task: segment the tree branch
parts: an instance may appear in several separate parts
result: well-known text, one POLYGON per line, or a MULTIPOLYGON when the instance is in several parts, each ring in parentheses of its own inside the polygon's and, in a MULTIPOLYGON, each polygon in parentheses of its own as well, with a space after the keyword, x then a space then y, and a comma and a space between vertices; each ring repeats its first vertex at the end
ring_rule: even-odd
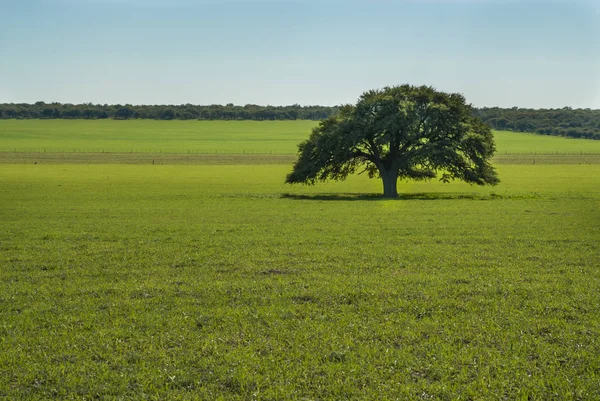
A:
POLYGON ((354 157, 359 157, 365 159, 374 163, 376 163, 375 156, 360 150, 355 150, 352 155, 354 157))

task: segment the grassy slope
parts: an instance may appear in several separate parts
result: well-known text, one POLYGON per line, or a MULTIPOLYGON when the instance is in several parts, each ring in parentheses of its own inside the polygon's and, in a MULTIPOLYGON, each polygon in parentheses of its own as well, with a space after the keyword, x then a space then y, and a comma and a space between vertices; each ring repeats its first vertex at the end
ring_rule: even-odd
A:
MULTIPOLYGON (((163 121, 143 120, 125 121, 103 120, 90 121, 82 120, 0 120, 0 151, 18 151, 115 152, 164 152, 185 153, 189 152, 228 153, 295 153, 299 142, 307 138, 316 121, 287 121, 265 122, 241 121, 163 121)), ((501 131, 496 133, 498 153, 600 153, 600 141, 580 140, 501 131)))
POLYGON ((280 183, 289 166, 229 166, 3 165, 0 171, 0 275, 0 397, 26 399, 61 398, 212 399, 468 399, 598 399, 600 392, 600 331, 599 166, 498 166, 503 183, 496 188, 472 188, 464 184, 412 183, 399 185, 406 199, 385 201, 357 195, 379 192, 380 183, 361 177, 314 187, 288 187, 280 183))

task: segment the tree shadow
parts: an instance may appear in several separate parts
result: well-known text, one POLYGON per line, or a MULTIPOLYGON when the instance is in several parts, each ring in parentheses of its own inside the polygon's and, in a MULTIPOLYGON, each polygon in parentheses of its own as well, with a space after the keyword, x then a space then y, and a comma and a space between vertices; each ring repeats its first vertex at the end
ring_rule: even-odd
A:
POLYGON ((420 193, 400 193, 397 198, 386 198, 379 194, 351 193, 321 194, 308 195, 304 194, 297 194, 283 193, 279 198, 296 200, 331 201, 395 201, 418 200, 456 200, 460 199, 477 200, 484 200, 501 199, 505 197, 494 193, 489 194, 467 193, 445 192, 432 192, 430 193, 422 192, 420 193))

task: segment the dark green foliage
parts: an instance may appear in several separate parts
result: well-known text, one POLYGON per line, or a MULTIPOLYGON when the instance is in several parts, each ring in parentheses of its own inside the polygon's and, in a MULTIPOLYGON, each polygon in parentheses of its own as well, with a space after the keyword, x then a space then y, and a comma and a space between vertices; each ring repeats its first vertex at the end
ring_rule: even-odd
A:
POLYGON ((35 104, 0 104, 0 119, 99 119, 110 118, 122 120, 126 119, 189 120, 195 119, 208 120, 315 120, 326 118, 337 113, 339 107, 315 106, 301 106, 297 104, 288 106, 262 106, 250 104, 243 106, 236 106, 230 103, 226 105, 208 105, 204 106, 187 104, 183 105, 125 105, 73 104, 69 104, 36 102, 35 104))
POLYGON ((454 179, 480 185, 497 184, 499 180, 489 161, 495 150, 492 132, 488 126, 471 115, 471 107, 467 105, 462 95, 439 92, 430 87, 404 85, 365 92, 355 106, 349 105, 342 107, 339 114, 323 121, 313 131, 309 139, 299 145, 299 157, 292 171, 287 177, 286 182, 312 184, 318 181, 340 180, 361 168, 371 177, 378 176, 383 180, 385 196, 397 197, 396 184, 398 178, 419 180, 435 178, 441 172, 441 181, 447 182, 454 179))
POLYGON ((600 110, 580 109, 574 109, 567 107, 560 109, 542 109, 538 110, 518 108, 504 109, 495 107, 491 108, 474 109, 474 115, 491 125, 494 129, 536 133, 546 135, 552 135, 575 138, 595 139, 600 141, 600 110))

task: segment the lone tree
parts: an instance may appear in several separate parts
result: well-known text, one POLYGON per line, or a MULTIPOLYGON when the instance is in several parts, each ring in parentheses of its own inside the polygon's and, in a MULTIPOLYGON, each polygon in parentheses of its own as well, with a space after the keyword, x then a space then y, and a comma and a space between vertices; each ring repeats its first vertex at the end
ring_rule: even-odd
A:
POLYGON ((441 181, 446 182, 456 179, 479 185, 495 185, 500 181, 489 161, 495 150, 491 128, 471 115, 471 106, 465 103, 465 98, 460 94, 450 94, 437 91, 431 87, 403 85, 364 92, 356 105, 347 105, 342 107, 339 114, 321 121, 307 140, 299 144, 299 155, 291 173, 286 177, 286 183, 314 184, 318 181, 341 180, 360 169, 371 177, 379 176, 383 182, 383 196, 388 197, 397 197, 397 179, 423 180, 435 178, 439 172, 441 181))

